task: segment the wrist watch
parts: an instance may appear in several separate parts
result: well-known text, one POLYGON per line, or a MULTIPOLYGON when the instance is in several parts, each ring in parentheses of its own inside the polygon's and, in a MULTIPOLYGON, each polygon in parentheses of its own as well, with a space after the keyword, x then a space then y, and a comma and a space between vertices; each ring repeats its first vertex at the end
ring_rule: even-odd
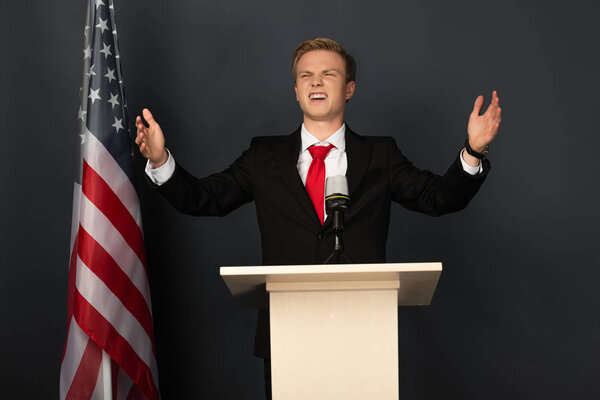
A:
POLYGON ((470 147, 468 136, 465 141, 465 148, 467 152, 467 153, 476 158, 481 159, 485 159, 487 156, 489 149, 489 145, 486 145, 482 153, 477 152, 470 147))

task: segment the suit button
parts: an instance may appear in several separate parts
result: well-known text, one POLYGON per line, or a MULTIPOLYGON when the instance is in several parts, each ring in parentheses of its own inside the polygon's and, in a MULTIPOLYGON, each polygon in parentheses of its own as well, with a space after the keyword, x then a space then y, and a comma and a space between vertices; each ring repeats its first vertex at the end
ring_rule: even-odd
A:
POLYGON ((318 234, 318 239, 321 240, 325 237, 324 236, 323 234, 318 234))

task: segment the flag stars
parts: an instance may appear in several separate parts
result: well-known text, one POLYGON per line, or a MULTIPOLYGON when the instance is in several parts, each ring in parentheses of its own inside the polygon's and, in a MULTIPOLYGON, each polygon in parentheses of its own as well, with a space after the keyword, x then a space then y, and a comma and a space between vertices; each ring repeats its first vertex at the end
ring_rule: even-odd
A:
POLYGON ((87 111, 83 110, 81 106, 80 107, 78 113, 78 119, 85 121, 85 117, 87 113, 87 111))
POLYGON ((100 17, 99 16, 99 21, 101 22, 94 27, 102 29, 101 30, 102 35, 104 31, 104 30, 108 30, 107 21, 108 23, 108 18, 105 20, 104 20, 100 17))
POLYGON ((95 76, 96 74, 94 70, 93 72, 93 70, 95 66, 95 64, 92 64, 90 67, 89 71, 85 74, 89 77, 91 76, 95 76))
POLYGON ((116 78, 114 74, 115 72, 115 70, 107 67, 108 71, 108 73, 104 75, 104 76, 108 78, 110 84, 111 82, 112 84, 112 80, 116 80, 116 78))
POLYGON ((92 102, 93 105, 96 99, 97 100, 101 100, 101 98, 99 95, 100 88, 99 88, 95 90, 94 89, 90 89, 90 93, 88 97, 92 102))
POLYGON ((101 0, 96 0, 95 3, 96 8, 100 7, 101 6, 105 6, 105 3, 101 0))
POLYGON ((91 48, 89 45, 83 50, 84 54, 84 59, 89 58, 91 59, 91 48))
POLYGON ((114 117, 115 121, 113 125, 111 126, 115 128, 117 133, 119 132, 119 129, 124 130, 124 128, 122 124, 122 119, 117 119, 116 116, 114 117))
POLYGON ((109 45, 107 46, 104 42, 103 45, 103 49, 99 51, 101 52, 99 53, 103 53, 105 55, 105 59, 107 59, 108 55, 112 55, 111 51, 110 50, 111 45, 109 45))
POLYGON ((108 100, 107 101, 107 102, 112 104, 112 108, 113 110, 115 106, 120 104, 117 99, 118 99, 118 94, 112 95, 114 94, 110 93, 111 98, 108 100))
POLYGON ((91 135, 91 133, 88 129, 86 125, 85 127, 85 131, 78 135, 81 139, 81 143, 79 144, 83 145, 85 143, 87 135, 91 135))

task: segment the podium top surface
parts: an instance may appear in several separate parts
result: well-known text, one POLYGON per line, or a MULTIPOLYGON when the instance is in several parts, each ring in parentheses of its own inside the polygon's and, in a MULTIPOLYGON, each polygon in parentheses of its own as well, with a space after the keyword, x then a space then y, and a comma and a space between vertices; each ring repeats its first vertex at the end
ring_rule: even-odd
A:
POLYGON ((428 263, 400 263, 354 264, 299 265, 263 266, 232 266, 220 268, 220 273, 233 296, 243 298, 252 298, 254 294, 262 294, 265 290, 265 284, 270 283, 325 282, 349 282, 398 281, 398 305, 426 305, 430 303, 442 270, 442 265, 439 261, 428 263))

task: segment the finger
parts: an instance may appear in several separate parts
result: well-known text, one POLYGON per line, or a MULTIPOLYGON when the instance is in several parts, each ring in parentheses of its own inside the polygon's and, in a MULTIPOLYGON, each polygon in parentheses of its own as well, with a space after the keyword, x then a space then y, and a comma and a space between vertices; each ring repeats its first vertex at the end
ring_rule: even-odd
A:
POLYGON ((149 125, 156 123, 149 109, 145 108, 143 110, 143 116, 146 121, 148 124, 149 125))
POLYGON ((492 94, 492 99, 485 113, 491 115, 492 118, 496 118, 497 114, 497 112, 499 109, 499 97, 497 96, 497 92, 494 90, 492 94))
POLYGON ((484 100, 483 96, 481 95, 480 95, 476 98, 473 109, 472 114, 477 115, 479 115, 483 106, 484 100))
POLYGON ((145 126, 142 118, 138 115, 136 118, 135 123, 138 128, 140 126, 143 127, 145 126))
POLYGON ((149 129, 143 126, 142 127, 138 126, 137 129, 136 135, 142 135, 144 138, 147 134, 147 130, 149 129))
POLYGON ((135 139, 135 143, 139 146, 143 141, 144 137, 144 134, 140 132, 139 131, 135 139))

